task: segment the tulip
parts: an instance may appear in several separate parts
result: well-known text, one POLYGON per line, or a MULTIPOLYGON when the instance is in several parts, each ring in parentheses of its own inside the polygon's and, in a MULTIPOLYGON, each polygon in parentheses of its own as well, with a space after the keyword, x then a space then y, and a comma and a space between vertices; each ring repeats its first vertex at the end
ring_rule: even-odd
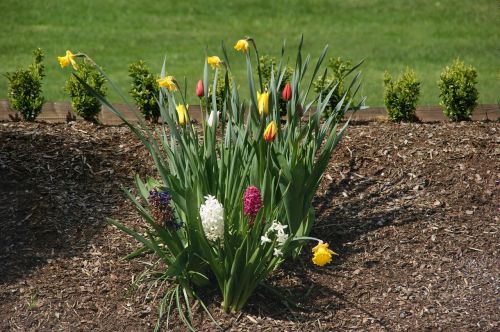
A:
POLYGON ((78 70, 78 65, 77 65, 75 60, 73 59, 76 57, 70 50, 66 50, 66 55, 61 57, 58 57, 59 65, 60 63, 61 68, 63 68, 71 64, 74 69, 77 70, 78 70))
POLYGON ((284 88, 282 92, 282 98, 284 101, 288 101, 291 100, 292 96, 292 92, 291 85, 288 83, 287 83, 284 88))
POLYGON ((211 65, 212 69, 219 68, 221 63, 222 63, 221 59, 217 56, 211 56, 207 58, 207 63, 211 65))
POLYGON ((277 127, 275 122, 273 119, 267 126, 264 132, 263 137, 265 141, 270 142, 274 141, 275 138, 277 134, 277 127))
POLYGON ((158 83, 160 87, 162 87, 166 88, 170 91, 176 91, 177 89, 177 87, 175 83, 175 78, 172 76, 167 76, 165 77, 157 80, 158 83))
POLYGON ((213 127, 214 120, 215 116, 216 113, 217 115, 218 116, 220 112, 218 112, 212 111, 209 116, 207 120, 207 124, 209 127, 213 127))
POLYGON ((238 51, 248 52, 249 46, 249 45, 248 41, 244 39, 239 39, 241 40, 238 40, 234 47, 235 50, 238 51))
MULTIPOLYGON (((178 104, 176 107, 176 112, 177 110, 179 124, 182 126, 184 126, 187 120, 187 107, 182 104, 178 104)), ((187 106, 188 108, 188 105, 187 106)))
POLYGON ((203 81, 201 80, 199 80, 196 87, 196 96, 200 98, 204 97, 204 88, 203 81))
POLYGON ((266 116, 268 115, 269 107, 269 92, 265 92, 261 93, 257 92, 257 94, 258 110, 260 115, 264 114, 266 116))

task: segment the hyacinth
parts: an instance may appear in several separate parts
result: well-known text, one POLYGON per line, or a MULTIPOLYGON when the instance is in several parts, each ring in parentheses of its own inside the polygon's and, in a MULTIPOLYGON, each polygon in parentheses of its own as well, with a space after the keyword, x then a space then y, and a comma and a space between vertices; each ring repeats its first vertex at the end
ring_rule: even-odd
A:
POLYGON ((224 209, 222 205, 214 196, 209 195, 205 197, 205 202, 200 207, 200 214, 202 226, 207 239, 211 241, 215 241, 223 238, 224 234, 224 209))
POLYGON ((282 255, 282 249, 285 243, 289 239, 288 235, 284 230, 289 226, 283 225, 274 220, 269 228, 266 232, 265 235, 261 236, 260 241, 261 239, 261 245, 265 245, 267 243, 272 243, 273 241, 269 236, 273 235, 276 242, 276 246, 273 251, 273 256, 277 257, 282 255))
POLYGON ((171 196, 167 191, 159 192, 155 190, 151 191, 148 199, 148 203, 150 207, 151 216, 159 225, 163 225, 167 227, 172 226, 178 229, 181 226, 180 223, 176 222, 172 208, 170 205, 171 196))
POLYGON ((332 258, 332 255, 335 255, 336 253, 329 249, 329 244, 327 243, 323 243, 323 241, 319 241, 318 245, 311 249, 314 254, 312 260, 314 264, 319 266, 323 266, 331 262, 332 258))
POLYGON ((251 223, 254 221, 258 213, 262 206, 262 200, 260 191, 257 187, 253 186, 249 186, 245 191, 243 198, 244 212, 245 216, 249 217, 251 223))

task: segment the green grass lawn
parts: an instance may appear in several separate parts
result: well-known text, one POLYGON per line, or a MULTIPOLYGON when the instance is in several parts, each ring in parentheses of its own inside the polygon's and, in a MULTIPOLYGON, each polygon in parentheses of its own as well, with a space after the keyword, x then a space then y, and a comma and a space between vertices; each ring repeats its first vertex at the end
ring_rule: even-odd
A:
MULTIPOLYGON (((231 49, 236 40, 246 35, 254 36, 261 54, 278 54, 283 39, 287 40, 288 54, 293 60, 298 39, 302 32, 305 37, 304 50, 317 57, 326 43, 330 45, 329 56, 347 57, 355 61, 366 58, 362 93, 368 97, 367 104, 373 106, 382 105, 382 76, 385 69, 394 74, 407 66, 414 68, 422 81, 420 105, 438 104, 437 80, 443 67, 459 57, 477 68, 479 77, 479 103, 496 103, 500 95, 498 49, 500 42, 498 31, 498 4, 492 0, 461 1, 441 0, 437 1, 355 0, 331 1, 324 0, 254 1, 210 1, 206 0, 168 1, 87 0, 83 1, 1 0, 2 22, 0 32, 0 74, 30 64, 32 49, 42 47, 46 53, 46 75, 44 89, 47 100, 67 100, 63 87, 70 70, 61 70, 55 58, 67 50, 86 52, 103 66, 115 82, 126 91, 129 87, 128 64, 143 58, 155 72, 160 70, 163 57, 167 54, 167 71, 181 80, 185 76, 193 93, 197 81, 201 76, 206 45, 210 55, 220 54, 220 40, 225 42, 234 66, 241 62, 235 71, 239 82, 245 83, 243 56, 231 49)), ((0 75, 0 100, 7 97, 7 79, 0 75)), ((112 94, 113 101, 119 99, 112 94)))

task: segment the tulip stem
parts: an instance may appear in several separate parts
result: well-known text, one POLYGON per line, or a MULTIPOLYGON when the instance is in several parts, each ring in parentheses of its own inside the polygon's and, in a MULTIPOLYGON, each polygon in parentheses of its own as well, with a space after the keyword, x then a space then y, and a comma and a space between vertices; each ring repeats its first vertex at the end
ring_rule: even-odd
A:
POLYGON ((203 107, 202 98, 199 98, 200 106, 200 112, 202 128, 204 127, 204 122, 203 107))

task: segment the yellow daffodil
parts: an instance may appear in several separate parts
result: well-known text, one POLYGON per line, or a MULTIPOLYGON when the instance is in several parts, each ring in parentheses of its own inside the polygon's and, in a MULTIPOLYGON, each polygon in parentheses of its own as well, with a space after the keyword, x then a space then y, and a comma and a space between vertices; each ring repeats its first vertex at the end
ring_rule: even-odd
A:
POLYGON ((265 141, 270 142, 274 141, 275 138, 277 134, 277 127, 275 122, 273 119, 267 126, 263 134, 263 137, 265 141))
POLYGON ((248 41, 244 39, 239 39, 241 40, 238 40, 234 47, 235 50, 238 51, 248 52, 249 46, 249 45, 248 41))
POLYGON ((74 59, 76 56, 69 50, 67 50, 65 56, 62 56, 58 57, 59 65, 60 63, 61 68, 63 68, 71 64, 74 69, 77 70, 78 70, 78 66, 75 60, 74 59))
POLYGON ((267 116, 269 111, 269 92, 265 92, 261 93, 257 92, 257 96, 258 110, 260 115, 264 114, 264 116, 267 116))
POLYGON ((162 87, 166 88, 170 91, 176 91, 177 89, 177 87, 174 81, 176 79, 172 76, 167 76, 165 77, 157 80, 157 81, 160 87, 162 87))
POLYGON ((222 63, 221 59, 217 56, 210 56, 209 58, 208 56, 207 63, 211 65, 212 69, 219 68, 221 63, 222 63))
POLYGON ((177 110, 179 124, 182 126, 184 126, 187 120, 187 107, 188 109, 189 105, 184 106, 184 104, 178 104, 176 107, 176 112, 177 110))
POLYGON ((312 260, 313 263, 319 266, 323 266, 331 262, 332 258, 332 255, 336 255, 337 254, 328 248, 329 247, 328 243, 323 243, 321 240, 316 247, 312 248, 312 252, 314 253, 312 260))

